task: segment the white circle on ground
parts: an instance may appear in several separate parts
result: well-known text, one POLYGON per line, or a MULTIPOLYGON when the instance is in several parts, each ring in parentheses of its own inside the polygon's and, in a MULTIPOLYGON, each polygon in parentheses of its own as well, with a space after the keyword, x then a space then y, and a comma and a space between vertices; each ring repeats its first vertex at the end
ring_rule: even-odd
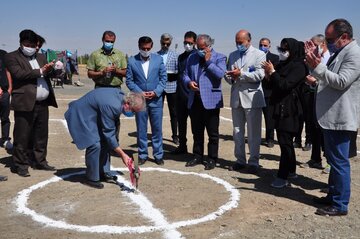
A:
MULTIPOLYGON (((214 181, 216 183, 223 186, 230 194, 229 201, 220 207, 215 211, 209 214, 199 218, 174 222, 163 225, 151 226, 117 226, 103 225, 89 226, 70 224, 64 221, 52 219, 33 210, 27 207, 29 198, 32 192, 44 187, 49 184, 57 182, 75 175, 84 174, 84 171, 59 176, 55 176, 47 180, 41 182, 21 191, 15 199, 16 206, 19 213, 30 216, 35 221, 45 225, 46 226, 61 229, 73 230, 81 232, 100 233, 113 233, 117 234, 130 233, 141 233, 157 231, 169 230, 201 223, 215 219, 231 209, 236 208, 240 199, 240 193, 234 186, 222 179, 206 174, 173 170, 162 168, 142 168, 141 171, 149 171, 168 172, 181 175, 193 175, 214 181)), ((113 170, 123 171, 127 171, 127 168, 113 168, 113 170)))

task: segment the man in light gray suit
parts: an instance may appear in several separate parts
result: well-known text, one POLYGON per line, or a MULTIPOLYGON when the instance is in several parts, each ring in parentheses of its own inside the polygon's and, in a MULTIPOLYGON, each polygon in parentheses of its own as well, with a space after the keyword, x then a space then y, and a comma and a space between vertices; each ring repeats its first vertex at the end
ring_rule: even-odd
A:
POLYGON ((351 189, 350 188, 351 181, 350 172, 349 149, 351 133, 356 132, 360 124, 360 48, 357 43, 353 38, 353 32, 352 27, 348 21, 344 19, 335 19, 326 26, 325 34, 327 45, 330 53, 333 53, 326 65, 321 63, 321 58, 312 42, 307 42, 305 47, 306 53, 306 61, 312 71, 310 72, 314 77, 307 77, 307 83, 313 85, 318 83, 316 98, 316 118, 323 132, 325 155, 331 167, 329 177, 329 191, 327 197, 317 198, 313 198, 316 203, 327 205, 326 207, 317 209, 316 214, 321 215, 338 216, 347 215, 351 189))
POLYGON ((232 84, 230 104, 232 109, 233 128, 233 134, 235 145, 235 156, 237 160, 235 164, 229 169, 237 171, 246 167, 245 140, 245 123, 247 123, 247 128, 248 142, 250 154, 248 172, 251 173, 256 173, 259 166, 259 155, 261 139, 261 131, 262 109, 265 105, 264 95, 261 82, 265 74, 261 66, 262 62, 266 61, 266 57, 265 53, 255 48, 251 44, 251 34, 246 30, 241 30, 236 34, 235 39, 237 50, 230 53, 225 77, 226 81, 232 84))

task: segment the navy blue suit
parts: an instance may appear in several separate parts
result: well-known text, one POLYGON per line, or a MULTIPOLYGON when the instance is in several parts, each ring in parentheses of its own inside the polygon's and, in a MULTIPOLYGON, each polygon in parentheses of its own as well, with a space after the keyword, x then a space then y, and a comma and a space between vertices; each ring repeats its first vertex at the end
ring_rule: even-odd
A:
POLYGON ((166 85, 167 75, 164 63, 162 57, 156 54, 151 54, 150 56, 148 73, 146 78, 142 65, 142 59, 140 58, 140 54, 138 54, 129 58, 126 74, 126 84, 130 91, 139 93, 143 92, 154 91, 156 96, 150 100, 146 99, 146 110, 135 114, 137 129, 137 139, 139 158, 146 160, 148 156, 147 137, 147 133, 148 117, 150 121, 152 135, 152 139, 153 155, 155 160, 163 159, 163 148, 162 129, 163 103, 162 94, 166 85))
POLYGON ((78 148, 82 150, 86 148, 86 156, 85 154, 87 170, 86 172, 88 180, 99 181, 101 174, 110 172, 110 156, 109 152, 119 146, 116 137, 116 122, 119 118, 122 111, 124 94, 120 89, 114 88, 96 88, 77 100, 70 103, 69 108, 65 113, 65 117, 71 137, 78 148))

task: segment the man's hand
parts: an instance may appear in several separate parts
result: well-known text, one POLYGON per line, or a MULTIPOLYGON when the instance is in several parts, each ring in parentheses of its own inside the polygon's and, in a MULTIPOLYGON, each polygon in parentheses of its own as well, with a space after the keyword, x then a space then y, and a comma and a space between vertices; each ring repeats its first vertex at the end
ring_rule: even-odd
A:
POLYGON ((306 55, 306 63, 310 68, 315 69, 321 62, 321 57, 316 54, 315 54, 312 52, 308 52, 306 55))
POLYGON ((205 53, 205 58, 204 56, 205 61, 206 61, 210 60, 211 56, 211 48, 209 47, 207 47, 204 49, 205 53))
POLYGON ((317 82, 316 78, 311 75, 307 75, 306 78, 306 79, 305 83, 311 86, 315 86, 317 83, 317 82))
POLYGON ((150 91, 146 92, 143 92, 143 94, 145 98, 145 99, 149 99, 149 100, 154 98, 156 95, 154 91, 150 91))
POLYGON ((230 77, 233 78, 231 79, 235 81, 241 76, 242 72, 241 74, 241 69, 240 69, 236 67, 234 67, 234 69, 230 71, 226 71, 226 73, 225 74, 230 77))
POLYGON ((42 67, 41 68, 42 74, 45 74, 51 71, 52 70, 55 63, 54 61, 51 62, 46 64, 42 67))
POLYGON ((199 91, 199 89, 198 84, 194 81, 190 81, 189 85, 188 83, 189 88, 193 91, 199 91))
POLYGON ((273 64, 272 65, 271 61, 265 61, 261 63, 263 70, 264 68, 265 74, 265 78, 268 79, 270 78, 268 77, 272 75, 271 74, 275 72, 273 64))
POLYGON ((102 72, 102 75, 105 76, 106 76, 107 73, 111 73, 113 76, 113 73, 116 73, 116 68, 113 64, 112 66, 105 67, 102 72))

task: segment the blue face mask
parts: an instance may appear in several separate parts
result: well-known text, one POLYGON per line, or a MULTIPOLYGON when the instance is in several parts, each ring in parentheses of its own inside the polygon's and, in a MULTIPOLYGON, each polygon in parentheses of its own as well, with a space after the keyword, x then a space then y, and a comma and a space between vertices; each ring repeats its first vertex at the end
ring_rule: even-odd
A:
POLYGON ((103 48, 108 51, 112 50, 113 48, 114 43, 108 42, 104 42, 103 44, 103 48))
POLYGON ((127 117, 134 117, 135 113, 132 111, 127 111, 123 110, 122 113, 127 117))
POLYGON ((236 46, 238 47, 237 48, 240 53, 243 54, 247 51, 247 47, 243 46, 245 45, 240 44, 236 46))
POLYGON ((205 51, 203 50, 198 50, 197 52, 200 57, 203 58, 205 57, 205 51))
POLYGON ((267 47, 261 46, 259 49, 264 52, 267 53, 269 50, 269 48, 267 47))

